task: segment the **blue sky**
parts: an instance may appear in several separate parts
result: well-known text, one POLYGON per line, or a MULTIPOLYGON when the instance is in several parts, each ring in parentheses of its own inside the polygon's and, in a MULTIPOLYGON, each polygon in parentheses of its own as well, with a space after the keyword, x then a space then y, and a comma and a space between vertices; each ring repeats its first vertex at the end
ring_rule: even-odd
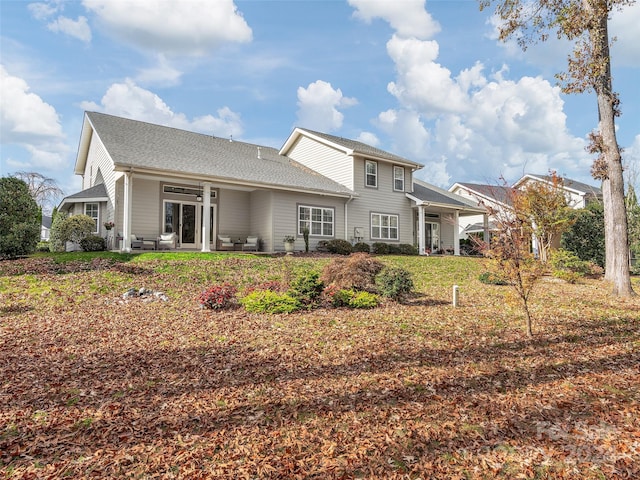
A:
MULTIPOLYGON (((525 172, 546 173, 551 169, 574 179, 597 184, 588 174, 592 160, 584 149, 588 133, 598 125, 594 94, 565 96, 560 92, 553 75, 564 68, 571 45, 556 39, 521 52, 516 46, 497 42, 491 12, 480 12, 476 1, 366 0, 235 0, 164 0, 0 1, 1 146, 0 176, 19 171, 36 171, 55 179, 68 195, 77 191, 80 183, 73 170, 84 110, 93 110, 279 148, 296 125, 356 139, 424 164, 417 177, 446 188, 456 181, 497 183, 500 175, 512 182, 525 172)), ((621 95, 623 116, 618 119, 618 138, 631 173, 640 169, 640 4, 636 4, 611 18, 610 32, 618 38, 612 49, 614 88, 621 95)))

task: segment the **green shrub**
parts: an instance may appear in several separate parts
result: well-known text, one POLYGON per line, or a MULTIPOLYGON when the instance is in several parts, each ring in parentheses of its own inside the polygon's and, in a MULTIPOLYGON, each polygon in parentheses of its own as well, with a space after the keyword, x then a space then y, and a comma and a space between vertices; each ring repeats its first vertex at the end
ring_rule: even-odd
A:
POLYGON ((405 255, 418 255, 418 248, 413 245, 409 244, 400 244, 399 247, 399 253, 405 255))
POLYGON ((355 290, 351 289, 338 289, 330 294, 329 293, 332 305, 335 307, 349 306, 351 300, 355 294, 355 290))
POLYGON ((552 273, 554 277, 567 281, 569 283, 576 283, 579 279, 584 277, 592 272, 592 266, 591 262, 582 260, 573 252, 563 249, 559 249, 551 252, 550 261, 550 265, 552 268, 552 273))
POLYGON ((366 253, 356 253, 344 258, 335 258, 324 267, 321 277, 322 282, 328 285, 333 284, 340 289, 372 290, 375 285, 375 276, 381 271, 384 266, 380 261, 366 253))
POLYGON ((48 241, 39 241, 36 246, 36 252, 49 252, 50 250, 50 246, 48 241))
POLYGON ((343 239, 335 239, 327 242, 327 248, 330 253, 344 255, 348 255, 353 252, 353 248, 351 244, 347 241, 343 239))
POLYGON ((106 248, 106 243, 105 239, 99 236, 95 235, 90 235, 80 240, 80 245, 83 251, 89 252, 100 251, 104 251, 106 248))
POLYGON ((369 292, 363 291, 359 291, 354 294, 350 299, 348 304, 351 308, 364 309, 374 308, 378 306, 379 301, 377 295, 369 292))
POLYGON ((478 277, 479 281, 484 284, 497 285, 508 285, 508 282, 506 278, 493 272, 486 271, 481 273, 478 277))
POLYGON ((303 274, 292 281, 290 287, 289 294, 303 305, 308 306, 312 306, 316 304, 323 290, 324 285, 319 278, 319 273, 311 271, 303 274))
POLYGON ((381 242, 374 242, 372 245, 372 249, 374 254, 378 254, 382 255, 390 253, 389 252, 389 244, 381 242))
POLYGON ((320 240, 316 245, 316 249, 318 252, 327 253, 329 252, 328 245, 329 242, 325 240, 320 240))
POLYGON ((33 253, 40 237, 41 221, 41 212, 37 204, 30 194, 27 184, 22 180, 12 177, 2 177, 0 181, 0 258, 14 258, 33 253))
POLYGON ((353 247, 353 252, 370 253, 371 249, 370 245, 368 243, 362 242, 357 242, 353 247))
POLYGON ((401 253, 401 250, 399 245, 395 244, 388 244, 388 253, 393 255, 397 255, 401 253))
POLYGON ((292 313, 300 308, 300 302, 287 293, 280 293, 267 290, 257 290, 242 298, 240 302, 248 313, 267 313, 271 314, 286 313, 292 313))
POLYGON ((400 267, 385 267, 375 278, 375 282, 379 292, 383 296, 398 300, 413 291, 414 285, 410 272, 400 267))
POLYGON ((65 212, 58 212, 53 215, 51 228, 50 231, 50 235, 49 248, 51 252, 64 252, 65 250, 66 238, 65 223, 67 216, 65 212))

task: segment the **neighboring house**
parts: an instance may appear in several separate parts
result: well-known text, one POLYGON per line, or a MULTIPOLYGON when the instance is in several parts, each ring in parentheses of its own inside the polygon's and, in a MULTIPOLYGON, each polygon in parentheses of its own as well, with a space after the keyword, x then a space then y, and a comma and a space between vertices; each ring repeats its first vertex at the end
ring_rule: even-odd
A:
MULTIPOLYGON (((501 186, 460 182, 452 185, 449 191, 463 197, 479 206, 483 206, 491 210, 503 212, 512 208, 509 189, 522 189, 532 182, 543 182, 551 185, 553 180, 550 175, 526 174, 511 186, 501 186)), ((562 178, 564 191, 569 207, 576 209, 585 208, 590 202, 602 200, 602 189, 567 178, 562 178)), ((492 231, 496 228, 495 218, 489 217, 488 219, 479 216, 475 217, 465 217, 464 222, 459 223, 462 229, 460 238, 466 238, 472 234, 479 234, 486 230, 492 231)))
POLYGON ((280 150, 94 112, 86 112, 74 172, 82 177, 82 191, 63 200, 59 209, 73 214, 84 213, 95 219, 98 235, 107 236, 103 222, 115 222, 114 233, 123 241, 113 245, 125 251, 131 250, 131 235, 154 239, 162 233, 177 233, 178 248, 211 251, 219 248, 218 235, 224 235, 240 245, 247 236, 259 236, 263 252, 284 251, 283 238, 288 235, 296 237, 296 249, 304 248, 303 229, 308 226, 310 233, 310 248, 314 250, 320 240, 343 239, 353 242, 413 243, 423 253, 451 246, 458 254, 459 219, 468 215, 482 215, 485 210, 450 193, 414 179, 414 172, 423 165, 359 142, 300 128, 295 128, 280 150), (434 240, 434 228, 440 235, 434 240))
MULTIPOLYGON (((563 183, 562 187, 565 192, 568 204, 571 208, 576 209, 585 208, 589 203, 602 200, 602 192, 600 188, 570 179, 566 178, 562 178, 563 183)), ((531 182, 542 182, 553 186, 553 178, 549 175, 542 175, 526 174, 514 184, 512 188, 523 189, 531 182)))
POLYGON ((41 241, 49 241, 50 236, 50 232, 52 221, 52 216, 42 215, 41 226, 41 241))

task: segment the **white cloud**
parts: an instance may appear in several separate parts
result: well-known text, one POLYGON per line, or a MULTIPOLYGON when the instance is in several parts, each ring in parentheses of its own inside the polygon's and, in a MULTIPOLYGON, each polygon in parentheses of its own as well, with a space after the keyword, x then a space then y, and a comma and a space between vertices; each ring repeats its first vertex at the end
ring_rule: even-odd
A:
POLYGON ((640 67, 640 31, 638 27, 640 24, 640 2, 626 7, 620 11, 614 11, 611 16, 609 32, 611 37, 616 37, 616 42, 613 43, 611 60, 614 66, 623 66, 640 67))
POLYGON ((378 0, 348 0, 349 5, 355 8, 354 16, 361 19, 366 22, 370 22, 375 18, 380 18, 388 22, 398 35, 405 38, 413 37, 421 39, 426 39, 431 38, 440 31, 440 26, 424 8, 425 0, 404 0, 400 1, 378 0))
POLYGON ((0 106, 0 136, 3 144, 20 146, 30 153, 29 165, 33 167, 47 167, 52 168, 64 166, 69 149, 65 143, 59 116, 54 108, 35 93, 30 92, 30 87, 24 79, 10 75, 4 67, 0 64, 0 83, 3 100, 0 106))
POLYGON ((108 31, 117 38, 142 49, 169 55, 205 55, 222 44, 228 42, 249 42, 252 38, 252 31, 235 5, 232 0, 201 0, 158 2, 146 0, 83 0, 83 4, 87 10, 95 14, 108 31))
POLYGON ((423 123, 420 116, 417 112, 410 110, 395 110, 391 109, 379 114, 375 122, 378 127, 393 139, 392 149, 399 154, 411 159, 424 160, 430 149, 430 142, 431 138, 430 133, 423 123))
POLYGON ((44 20, 57 13, 62 10, 62 6, 59 0, 58 1, 38 2, 29 4, 28 9, 36 20, 44 20))
POLYGON ((182 72, 171 66, 164 55, 158 55, 157 64, 152 67, 140 70, 135 80, 140 83, 147 85, 156 85, 165 87, 178 85, 182 76, 182 72))
POLYGON ((364 131, 366 132, 361 132, 357 138, 357 140, 368 145, 375 146, 373 147, 377 147, 381 144, 379 139, 374 133, 364 131))
POLYGON ((118 83, 111 85, 101 100, 100 104, 93 102, 82 102, 81 107, 86 110, 98 111, 142 121, 210 134, 220 137, 227 137, 231 135, 237 138, 241 136, 243 132, 242 122, 239 114, 235 113, 227 107, 220 108, 217 112, 218 116, 209 115, 188 119, 184 114, 174 112, 159 96, 152 92, 136 85, 134 81, 128 79, 123 83, 118 83))
POLYGON ((90 42, 92 37, 91 30, 87 22, 87 18, 80 15, 76 21, 60 15, 57 19, 47 25, 48 29, 56 33, 61 32, 78 39, 86 43, 90 42))
POLYGON ((310 84, 307 88, 299 87, 297 91, 298 101, 297 103, 298 107, 297 115, 300 126, 326 132, 338 130, 342 125, 344 115, 337 109, 346 108, 354 105, 358 102, 354 98, 344 97, 340 89, 334 90, 330 83, 319 80, 310 84))
POLYGON ((396 81, 388 83, 388 91, 404 106, 409 106, 418 110, 428 117, 445 112, 458 112, 466 108, 467 104, 466 92, 462 88, 451 76, 451 72, 436 62, 439 51, 439 47, 436 41, 423 41, 415 39, 403 39, 394 35, 387 45, 388 54, 396 65, 397 77, 396 81))
MULTIPOLYGON (((584 149, 586 139, 575 137, 568 131, 560 89, 540 77, 523 77, 512 81, 507 65, 487 78, 481 61, 455 74, 438 62, 439 46, 435 40, 423 40, 395 33, 387 44, 387 52, 395 65, 396 78, 388 84, 388 91, 399 101, 399 108, 381 112, 374 123, 391 138, 393 151, 425 164, 426 168, 417 173, 418 177, 445 187, 449 181, 464 178, 479 181, 494 181, 502 175, 509 180, 515 180, 525 171, 544 173, 552 169, 562 172, 585 172, 578 180, 589 181, 590 160, 584 149)), ((351 2, 359 7, 360 2, 351 2)))

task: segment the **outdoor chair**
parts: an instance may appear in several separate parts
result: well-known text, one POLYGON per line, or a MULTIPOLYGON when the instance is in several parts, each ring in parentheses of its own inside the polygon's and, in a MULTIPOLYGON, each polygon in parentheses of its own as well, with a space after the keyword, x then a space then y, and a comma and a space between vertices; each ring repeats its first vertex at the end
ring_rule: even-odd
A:
POLYGON ((242 246, 243 251, 247 250, 252 251, 258 251, 258 241, 259 241, 257 236, 248 236, 245 242, 242 246))
POLYGON ((174 232, 171 233, 161 234, 157 239, 158 250, 165 249, 177 249, 178 238, 177 234, 174 232))
POLYGON ((230 236, 228 236, 218 235, 219 245, 219 249, 222 250, 234 250, 234 242, 232 241, 230 236))

